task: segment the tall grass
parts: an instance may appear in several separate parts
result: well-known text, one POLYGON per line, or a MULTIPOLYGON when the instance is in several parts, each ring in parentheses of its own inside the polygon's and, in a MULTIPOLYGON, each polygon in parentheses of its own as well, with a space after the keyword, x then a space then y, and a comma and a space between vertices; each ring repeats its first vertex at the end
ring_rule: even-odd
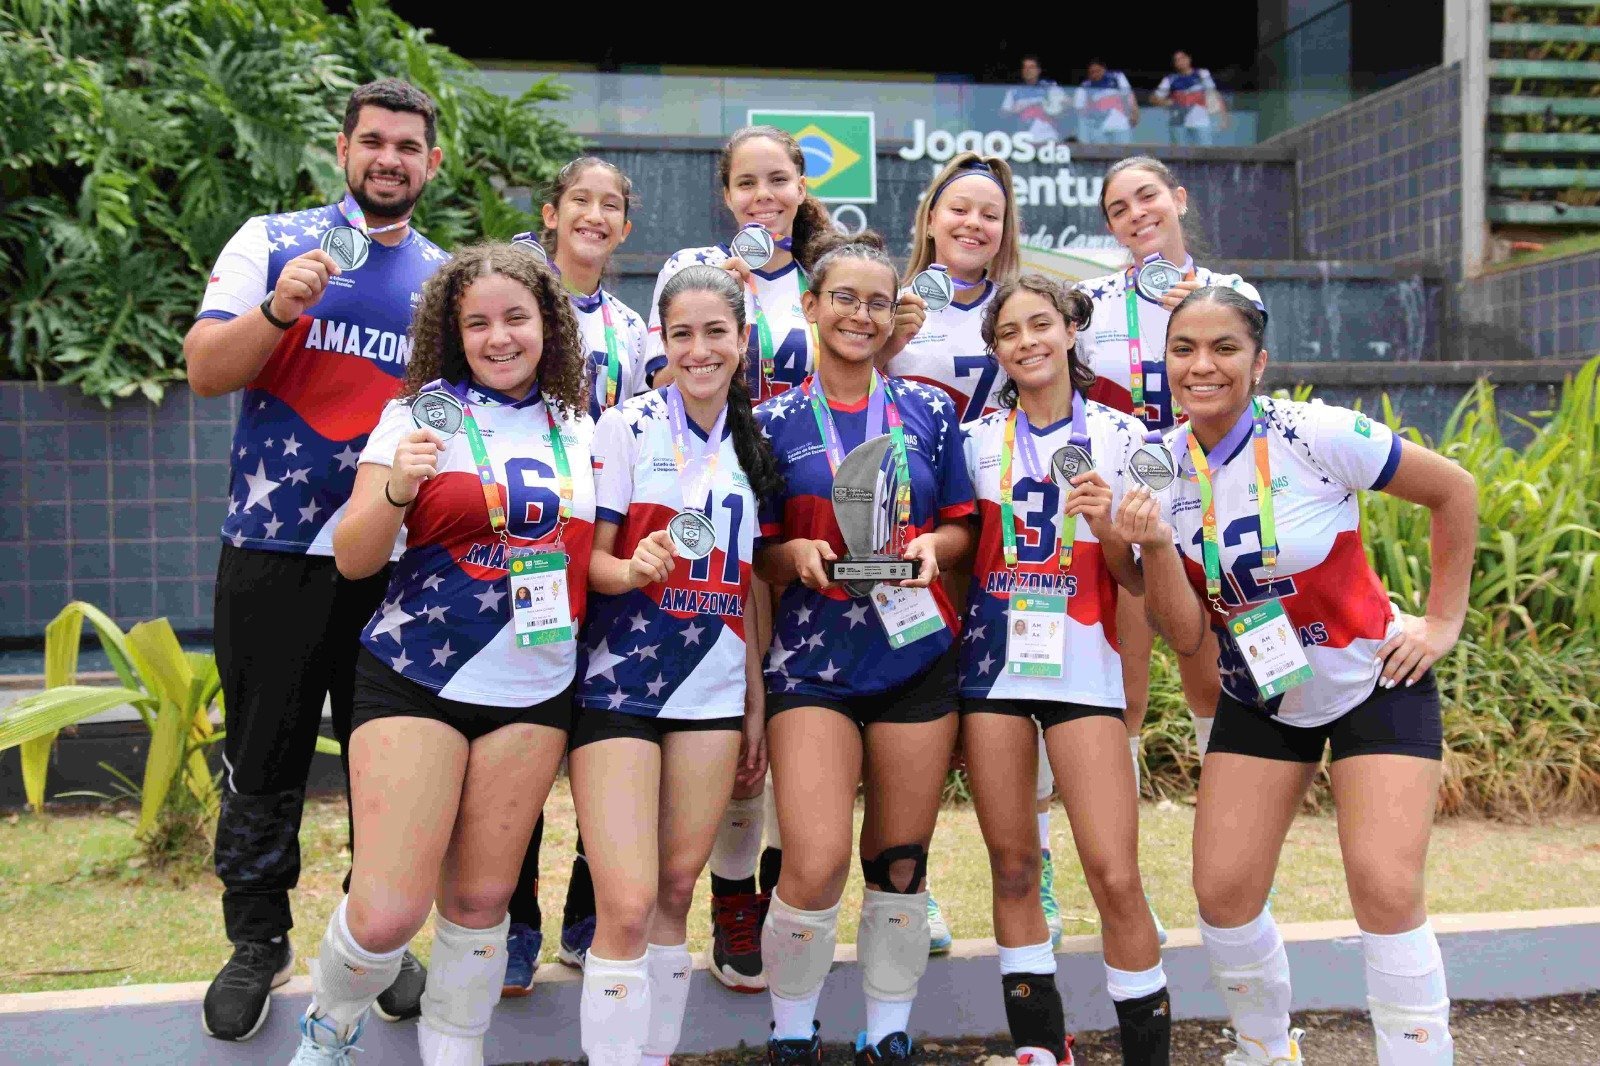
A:
MULTIPOLYGON (((1456 408, 1437 441, 1426 442, 1416 430, 1402 427, 1386 395, 1380 417, 1408 438, 1432 446, 1473 472, 1479 482, 1481 519, 1468 618, 1457 648, 1434 668, 1443 700, 1447 752, 1440 810, 1519 818, 1557 812, 1600 811, 1600 574, 1600 424, 1599 357, 1564 385, 1557 409, 1529 427, 1532 439, 1520 449, 1504 441, 1492 386, 1480 381, 1456 408)), ((1363 497, 1363 533, 1371 562, 1400 610, 1422 613, 1429 585, 1429 513, 1381 492, 1363 497)), ((1159 646, 1153 666, 1151 708, 1145 731, 1146 791, 1177 797, 1191 793, 1199 775, 1192 730, 1171 655, 1159 646)))

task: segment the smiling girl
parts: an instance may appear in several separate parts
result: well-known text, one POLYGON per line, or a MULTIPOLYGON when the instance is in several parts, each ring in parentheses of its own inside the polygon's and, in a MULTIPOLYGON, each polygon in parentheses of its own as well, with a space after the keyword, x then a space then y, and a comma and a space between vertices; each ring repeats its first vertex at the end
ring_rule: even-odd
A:
POLYGON ((313 1003, 302 1019, 298 1066, 348 1062, 368 1007, 394 976, 404 946, 437 905, 431 981, 423 996, 419 1040, 424 1064, 477 1064, 505 968, 506 906, 534 823, 566 746, 594 514, 583 354, 569 303, 553 275, 527 251, 509 244, 465 248, 426 283, 414 323, 415 345, 403 395, 386 407, 360 458, 355 488, 333 546, 340 573, 355 579, 382 569, 402 529, 407 538, 382 606, 365 629, 357 668, 350 764, 356 842, 349 892, 328 923, 315 970, 313 1003), (513 609, 520 588, 548 606, 539 619, 513 609))
POLYGON ((784 488, 764 500, 757 570, 774 587, 787 586, 774 616, 774 639, 766 666, 769 753, 785 858, 762 933, 762 953, 774 1013, 769 1062, 819 1063, 816 1009, 833 958, 839 905, 850 863, 853 809, 859 783, 865 783, 865 819, 858 848, 866 885, 857 944, 866 995, 866 1029, 857 1039, 856 1062, 862 1065, 911 1063, 914 1054, 906 1029, 928 953, 926 854, 956 733, 955 644, 959 623, 938 576, 969 551, 972 495, 961 455, 957 419, 946 397, 928 387, 882 376, 874 363, 893 326, 898 276, 880 244, 857 240, 826 253, 817 265, 802 303, 818 334, 817 369, 801 386, 760 406, 755 416, 770 437, 784 488), (878 476, 894 487, 882 522, 886 543, 871 546, 920 564, 915 579, 848 591, 830 579, 827 564, 847 551, 832 505, 836 471, 849 451, 875 439, 885 449, 878 476))

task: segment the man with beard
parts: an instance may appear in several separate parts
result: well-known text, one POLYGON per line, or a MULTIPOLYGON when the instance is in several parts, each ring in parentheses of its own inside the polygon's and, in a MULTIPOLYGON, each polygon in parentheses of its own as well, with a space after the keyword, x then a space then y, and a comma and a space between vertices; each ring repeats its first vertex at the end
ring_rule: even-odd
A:
MULTIPOLYGON (((336 572, 332 537, 354 483, 358 456, 384 405, 397 391, 409 358, 411 312, 424 282, 447 256, 408 225, 414 206, 440 164, 432 99, 406 82, 383 80, 358 87, 348 100, 336 151, 348 188, 341 202, 304 211, 250 218, 222 250, 184 347, 190 385, 202 397, 243 391, 230 457, 229 501, 215 591, 215 643, 226 714, 223 791, 215 848, 215 869, 224 886, 223 913, 233 955, 209 987, 202 1010, 205 1030, 219 1039, 246 1040, 259 1031, 270 1009, 270 990, 288 980, 293 966, 289 893, 299 878, 298 836, 307 777, 325 699, 331 704, 334 732, 347 749, 359 633, 380 604, 389 572, 351 582, 336 572)), ((390 1020, 417 1015, 426 974, 408 951, 400 976, 378 1001, 378 1012, 390 1020)))

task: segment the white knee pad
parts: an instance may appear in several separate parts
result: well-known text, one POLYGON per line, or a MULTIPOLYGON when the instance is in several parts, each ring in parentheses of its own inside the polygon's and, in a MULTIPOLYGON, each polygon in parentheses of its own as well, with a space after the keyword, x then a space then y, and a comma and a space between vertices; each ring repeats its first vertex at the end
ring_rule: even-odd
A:
POLYGON ((775 800, 773 782, 769 771, 765 783, 763 797, 763 805, 766 841, 768 847, 781 850, 782 846, 775 800))
POLYGON ((1036 778, 1036 801, 1047 801, 1053 794, 1055 790, 1055 780, 1045 744, 1042 727, 1038 731, 1038 766, 1036 778))
POLYGON ((421 1003, 423 1021, 435 1032, 451 1037, 480 1038, 488 1031, 493 1009, 499 998, 506 970, 506 940, 510 917, 505 916, 494 926, 484 929, 470 929, 456 924, 435 913, 435 937, 428 978, 421 1003))
POLYGON ((857 952, 866 995, 876 1000, 905 1002, 915 999, 918 984, 928 964, 929 927, 927 913, 928 892, 924 891, 910 894, 888 893, 866 888, 864 894, 857 944, 857 952))
POLYGON ((714 875, 731 880, 741 880, 755 876, 763 836, 763 797, 757 796, 746 799, 731 799, 720 822, 709 861, 709 869, 714 875))
POLYGON ((347 896, 332 915, 320 943, 318 956, 312 968, 314 986, 313 1005, 316 1012, 332 1020, 343 1034, 348 1033, 374 1001, 398 977, 404 947, 382 955, 367 951, 351 935, 346 918, 347 896))
POLYGON ((591 1066, 636 1066, 640 1062, 649 1027, 651 1002, 647 955, 634 960, 613 961, 598 957, 591 951, 585 959, 580 1007, 581 1046, 591 1066))
POLYGON ((1430 922, 1406 933, 1390 935, 1362 933, 1370 1007, 1380 1066, 1410 1066, 1414 1065, 1453 1062, 1453 1039, 1449 1030, 1449 1004, 1441 954, 1430 922))
POLYGON ((1200 921, 1200 931, 1207 950, 1213 977, 1226 1003, 1235 1029, 1243 1036, 1262 1044, 1273 1055, 1287 1054, 1291 995, 1290 969, 1281 936, 1269 911, 1264 911, 1252 921, 1238 928, 1217 928, 1200 921))
POLYGON ((648 1055, 668 1058, 676 1051, 685 1015, 694 962, 686 944, 668 946, 648 944, 646 960, 650 992, 649 1027, 642 1051, 648 1055))
MULTIPOLYGON (((791 907, 774 892, 762 934, 762 956, 769 989, 778 998, 793 1000, 806 999, 820 989, 832 965, 836 939, 838 904, 823 911, 803 911, 791 907)), ((927 950, 924 933, 923 953, 927 950)))

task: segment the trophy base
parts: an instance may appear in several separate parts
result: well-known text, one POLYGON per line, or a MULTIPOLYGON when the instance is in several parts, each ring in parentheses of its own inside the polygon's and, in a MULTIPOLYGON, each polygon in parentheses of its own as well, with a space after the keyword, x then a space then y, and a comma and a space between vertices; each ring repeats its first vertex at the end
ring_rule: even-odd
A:
POLYGON ((849 586, 868 589, 876 583, 908 580, 916 578, 920 571, 920 560, 883 556, 847 557, 829 562, 827 566, 829 579, 849 586))

